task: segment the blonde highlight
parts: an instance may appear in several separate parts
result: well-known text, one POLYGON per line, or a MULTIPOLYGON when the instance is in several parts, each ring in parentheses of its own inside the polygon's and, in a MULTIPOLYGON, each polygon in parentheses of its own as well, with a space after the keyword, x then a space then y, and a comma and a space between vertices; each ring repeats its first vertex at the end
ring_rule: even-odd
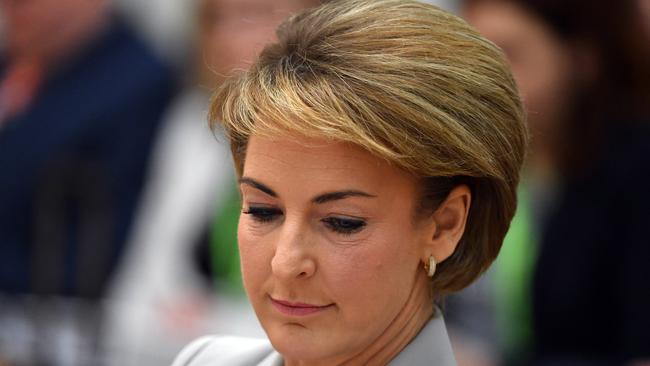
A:
POLYGON ((214 96, 211 108, 211 127, 221 126, 229 139, 238 173, 242 172, 247 141, 253 135, 283 135, 289 133, 353 143, 421 178, 424 185, 424 194, 438 190, 440 178, 450 178, 453 184, 469 184, 474 198, 465 234, 453 256, 439 265, 432 286, 438 295, 458 290, 472 282, 496 257, 516 207, 516 189, 528 139, 524 114, 515 84, 501 51, 460 19, 433 6, 409 0, 347 0, 333 1, 290 18, 278 30, 278 42, 266 47, 249 71, 225 84, 214 96))

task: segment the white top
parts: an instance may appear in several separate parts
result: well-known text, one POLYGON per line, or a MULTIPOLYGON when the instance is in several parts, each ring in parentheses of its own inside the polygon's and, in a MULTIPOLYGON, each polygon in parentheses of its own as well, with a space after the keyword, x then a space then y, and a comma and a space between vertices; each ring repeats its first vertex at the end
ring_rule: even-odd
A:
POLYGON ((215 293, 215 289, 202 281, 192 262, 194 245, 210 225, 232 190, 237 186, 229 148, 224 136, 218 133, 215 137, 208 127, 207 114, 209 95, 201 90, 191 89, 182 93, 166 113, 163 124, 156 138, 146 185, 130 235, 127 251, 113 280, 105 306, 107 319, 102 347, 108 350, 109 365, 159 366, 168 364, 188 343, 200 336, 212 332, 250 337, 265 337, 251 306, 243 294, 239 296, 223 291, 215 293))
MULTIPOLYGON (((282 356, 274 349, 268 340, 221 336, 208 336, 193 342, 182 351, 171 366, 217 366, 221 365, 236 366, 283 366, 282 356)), ((442 315, 437 315, 428 322, 420 332, 395 359, 387 365, 391 366, 457 366, 442 315)))

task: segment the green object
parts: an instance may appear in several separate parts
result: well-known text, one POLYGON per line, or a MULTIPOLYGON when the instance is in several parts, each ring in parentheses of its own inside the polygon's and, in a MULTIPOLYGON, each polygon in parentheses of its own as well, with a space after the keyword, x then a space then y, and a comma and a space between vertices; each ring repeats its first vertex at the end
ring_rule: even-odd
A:
POLYGON ((529 197, 525 188, 521 186, 518 193, 519 203, 515 214, 499 255, 495 263, 494 279, 495 283, 495 295, 497 324, 501 334, 502 346, 507 359, 517 359, 527 354, 530 350, 533 341, 531 288, 533 272, 537 256, 537 238, 534 232, 529 197))
POLYGON ((218 207, 212 227, 211 233, 210 248, 211 262, 214 275, 214 283, 217 288, 240 293, 244 292, 242 279, 237 241, 237 229, 241 208, 241 201, 239 193, 234 182, 232 182, 231 187, 228 191, 228 195, 222 206, 218 207))

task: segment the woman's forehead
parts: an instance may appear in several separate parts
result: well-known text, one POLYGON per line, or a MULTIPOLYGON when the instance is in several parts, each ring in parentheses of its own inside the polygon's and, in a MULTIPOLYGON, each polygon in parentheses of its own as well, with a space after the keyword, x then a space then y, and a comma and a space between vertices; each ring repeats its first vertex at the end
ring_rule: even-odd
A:
POLYGON ((415 181, 414 177, 410 174, 356 145, 346 142, 323 139, 291 136, 270 138, 253 136, 248 143, 244 166, 243 175, 250 178, 267 180, 269 184, 284 184, 297 185, 301 184, 326 186, 334 188, 356 188, 383 191, 394 186, 402 190, 409 190, 415 181))
POLYGON ((330 139, 298 136, 292 134, 284 136, 268 137, 252 136, 248 142, 246 152, 246 161, 255 160, 279 160, 278 164, 295 164, 295 167, 325 167, 329 165, 335 165, 341 167, 357 167, 364 165, 381 168, 390 164, 386 161, 377 157, 361 147, 352 143, 330 139))

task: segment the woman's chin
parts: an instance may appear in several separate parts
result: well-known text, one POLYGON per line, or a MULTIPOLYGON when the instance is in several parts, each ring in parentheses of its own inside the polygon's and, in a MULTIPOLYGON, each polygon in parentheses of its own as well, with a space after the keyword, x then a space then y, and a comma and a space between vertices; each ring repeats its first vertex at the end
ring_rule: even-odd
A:
POLYGON ((289 324, 276 325, 267 331, 268 336, 275 350, 282 354, 285 360, 290 361, 302 361, 311 364, 317 364, 336 357, 342 351, 336 346, 334 337, 330 336, 319 335, 319 332, 307 328, 298 324, 287 323, 289 324))

